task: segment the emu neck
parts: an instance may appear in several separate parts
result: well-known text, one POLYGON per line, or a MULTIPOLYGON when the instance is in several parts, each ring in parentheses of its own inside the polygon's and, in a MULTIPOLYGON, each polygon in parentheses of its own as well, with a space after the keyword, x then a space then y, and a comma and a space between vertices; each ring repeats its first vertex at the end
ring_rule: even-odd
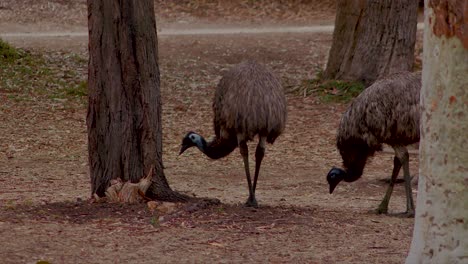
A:
POLYGON ((238 146, 237 141, 238 140, 230 139, 222 139, 216 138, 209 142, 207 142, 203 137, 201 140, 201 144, 196 146, 200 149, 201 153, 202 152, 207 156, 212 159, 219 159, 224 157, 228 155, 238 146))
POLYGON ((363 168, 359 169, 357 168, 345 168, 346 173, 344 176, 343 180, 346 182, 353 182, 357 180, 362 176, 363 172, 363 168))
POLYGON ((343 162, 344 168, 346 172, 344 176, 343 180, 347 182, 353 182, 357 180, 362 176, 365 165, 367 160, 367 156, 365 155, 356 155, 349 159, 345 158, 344 157, 343 162))
POLYGON ((373 151, 369 150, 368 145, 356 145, 356 146, 344 149, 340 149, 340 153, 343 159, 343 165, 346 172, 344 176, 343 180, 347 182, 353 182, 357 180, 362 176, 364 168, 366 164, 368 157, 372 155, 373 151))

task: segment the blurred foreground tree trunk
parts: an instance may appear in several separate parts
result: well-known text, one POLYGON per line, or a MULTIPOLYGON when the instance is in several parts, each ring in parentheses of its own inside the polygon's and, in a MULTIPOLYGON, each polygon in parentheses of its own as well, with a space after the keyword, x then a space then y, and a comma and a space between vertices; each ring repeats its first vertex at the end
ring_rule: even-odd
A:
POLYGON ((352 81, 361 81, 367 86, 371 84, 379 77, 399 71, 411 71, 413 67, 415 42, 416 38, 418 1, 410 0, 358 0, 352 1, 338 0, 333 37, 333 41, 324 75, 325 79, 336 79, 352 81))
POLYGON ((420 166, 415 224, 410 252, 406 260, 407 264, 432 263, 467 263, 468 259, 468 155, 467 151, 468 139, 467 135, 468 127, 468 31, 462 29, 467 27, 468 0, 426 0, 423 64, 423 85, 421 93, 422 115, 421 125, 420 166))
POLYGON ((103 197, 112 179, 120 179, 124 181, 137 182, 152 170, 152 182, 146 194, 150 198, 169 201, 183 200, 185 197, 171 190, 163 172, 162 155, 162 139, 160 77, 158 62, 157 35, 153 0, 124 1, 110 0, 88 0, 89 58, 88 80, 89 100, 87 119, 88 135, 88 146, 92 193, 103 197))

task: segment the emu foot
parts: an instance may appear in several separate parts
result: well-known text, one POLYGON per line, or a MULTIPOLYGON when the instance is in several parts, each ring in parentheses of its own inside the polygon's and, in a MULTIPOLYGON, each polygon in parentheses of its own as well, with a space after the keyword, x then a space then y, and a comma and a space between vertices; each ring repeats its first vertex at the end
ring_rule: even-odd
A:
MULTIPOLYGON (((391 183, 391 179, 390 178, 387 178, 383 179, 379 179, 379 181, 384 183, 389 184, 391 183)), ((405 180, 403 179, 398 178, 395 180, 395 184, 400 184, 405 182, 405 180)))
POLYGON ((383 206, 379 206, 378 208, 371 210, 370 209, 370 213, 379 214, 387 214, 388 212, 388 208, 383 206))
POLYGON ((387 215, 399 217, 404 218, 414 218, 415 214, 415 212, 413 211, 408 211, 400 213, 388 213, 388 208, 386 207, 380 206, 376 209, 374 209, 370 211, 370 213, 379 214, 387 214, 387 215))
POLYGON ((415 214, 414 210, 410 210, 405 212, 395 214, 395 216, 403 218, 414 218, 415 216, 415 214))
POLYGON ((255 198, 256 197, 249 197, 245 204, 246 207, 249 207, 258 208, 258 204, 255 198))
POLYGON ((388 203, 389 199, 388 198, 384 198, 377 208, 373 210, 371 210, 371 213, 380 214, 387 214, 388 212, 388 203))
MULTIPOLYGON (((391 176, 390 178, 380 179, 379 180, 379 181, 384 183, 389 184, 391 183, 391 176)), ((395 184, 400 184, 405 182, 405 179, 403 178, 398 178, 395 180, 395 184)), ((413 180, 417 180, 417 176, 411 176, 411 177, 410 181, 413 182, 413 180)))
MULTIPOLYGON (((403 218, 414 218, 415 214, 414 211, 410 212, 406 211, 407 212, 393 213, 384 213, 387 214, 389 216, 403 218)), ((373 212, 377 212, 379 215, 378 209, 377 209, 373 212)))

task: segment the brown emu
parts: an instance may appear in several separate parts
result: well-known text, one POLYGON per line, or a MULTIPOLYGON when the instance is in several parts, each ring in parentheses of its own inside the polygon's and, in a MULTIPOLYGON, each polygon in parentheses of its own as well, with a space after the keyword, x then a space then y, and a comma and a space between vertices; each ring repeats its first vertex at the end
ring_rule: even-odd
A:
POLYGON ((286 102, 283 89, 279 81, 270 70, 254 61, 249 60, 235 66, 224 74, 218 85, 215 93, 213 105, 215 138, 208 142, 201 136, 194 132, 189 132, 183 139, 180 154, 190 147, 195 146, 202 152, 212 159, 217 159, 227 156, 238 146, 243 159, 249 191, 249 196, 245 206, 258 207, 255 195, 255 191, 261 163, 264 156, 266 142, 273 144, 276 139, 284 130, 286 119, 286 102), (255 154, 255 171, 253 184, 251 180, 248 159, 248 149, 247 142, 254 139, 257 134, 259 139, 255 154))
POLYGON ((382 151, 382 144, 388 144, 394 149, 395 153, 393 170, 389 186, 383 199, 377 210, 378 213, 387 213, 388 205, 398 173, 403 165, 407 206, 406 215, 414 215, 414 206, 410 181, 409 164, 409 156, 406 146, 418 142, 420 137, 419 127, 420 119, 420 109, 419 98, 421 86, 421 73, 401 72, 377 81, 360 94, 351 104, 342 117, 337 133, 337 147, 342 157, 344 169, 332 168, 327 177, 331 194, 340 181, 353 182, 360 178, 368 158, 378 151, 382 151))

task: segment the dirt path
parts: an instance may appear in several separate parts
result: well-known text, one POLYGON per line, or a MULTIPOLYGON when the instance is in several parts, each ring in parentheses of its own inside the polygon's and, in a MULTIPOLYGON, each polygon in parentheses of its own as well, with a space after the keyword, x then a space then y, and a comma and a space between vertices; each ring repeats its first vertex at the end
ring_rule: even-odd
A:
MULTIPOLYGON (((196 35, 220 35, 243 34, 264 34, 287 33, 331 33, 334 29, 334 25, 312 25, 308 26, 291 26, 259 27, 255 28, 249 27, 200 28, 193 27, 186 29, 175 29, 170 27, 161 29, 157 32, 159 36, 173 36, 196 35)), ((75 32, 71 31, 55 32, 36 32, 34 29, 26 32, 16 32, 18 31, 8 32, 8 29, 3 29, 3 33, 0 33, 0 38, 3 38, 7 40, 14 38, 46 38, 69 37, 87 37, 88 33, 84 31, 75 32)), ((423 30, 425 24, 421 23, 418 23, 418 30, 423 30)))

